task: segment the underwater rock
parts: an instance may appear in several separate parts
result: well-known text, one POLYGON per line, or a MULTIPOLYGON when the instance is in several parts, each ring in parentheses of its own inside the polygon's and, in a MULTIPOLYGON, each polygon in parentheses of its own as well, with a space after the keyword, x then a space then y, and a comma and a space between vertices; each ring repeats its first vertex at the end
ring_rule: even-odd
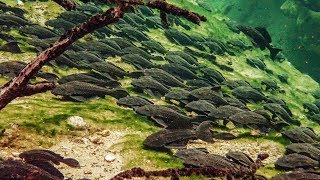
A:
POLYGON ((87 124, 83 118, 79 116, 72 116, 67 119, 67 124, 74 128, 76 130, 85 130, 87 128, 87 124))

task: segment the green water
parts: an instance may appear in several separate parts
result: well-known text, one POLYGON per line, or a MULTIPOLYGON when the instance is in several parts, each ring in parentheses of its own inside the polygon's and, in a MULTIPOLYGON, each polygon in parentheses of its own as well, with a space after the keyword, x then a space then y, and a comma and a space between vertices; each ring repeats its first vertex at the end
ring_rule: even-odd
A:
MULTIPOLYGON (((135 112, 137 107, 130 108, 119 105, 116 98, 108 95, 99 97, 91 96, 84 102, 70 101, 75 96, 82 100, 88 97, 79 98, 79 94, 72 96, 63 94, 54 95, 50 91, 26 97, 18 98, 0 111, 0 130, 16 131, 12 123, 18 124, 19 129, 18 138, 11 139, 10 134, 6 133, 0 135, 1 152, 18 152, 38 148, 49 148, 66 139, 72 139, 83 136, 83 132, 77 130, 65 121, 71 116, 82 116, 90 127, 86 132, 89 136, 104 128, 112 132, 123 132, 127 134, 119 141, 114 142, 106 151, 117 152, 122 158, 121 170, 139 167, 149 170, 158 170, 184 167, 181 159, 172 155, 177 150, 155 151, 143 145, 144 139, 163 128, 157 118, 169 119, 173 121, 179 118, 193 121, 210 120, 216 122, 211 129, 217 132, 230 133, 238 138, 231 140, 223 140, 215 138, 215 142, 207 143, 200 140, 189 142, 189 147, 207 148, 210 153, 224 155, 230 151, 236 150, 245 152, 253 159, 260 153, 267 153, 271 156, 264 161, 266 166, 259 169, 257 173, 270 178, 284 172, 274 167, 276 160, 284 155, 285 149, 293 140, 282 135, 282 131, 297 128, 296 122, 300 122, 302 127, 311 127, 316 134, 320 133, 319 119, 316 115, 320 115, 320 65, 319 61, 320 49, 319 44, 320 10, 318 1, 294 0, 167 0, 167 2, 206 17, 206 21, 201 21, 198 25, 191 22, 186 18, 168 16, 170 25, 167 29, 161 23, 159 10, 153 10, 151 22, 146 21, 149 17, 140 10, 135 12, 139 17, 133 21, 126 17, 118 23, 109 25, 107 30, 101 29, 85 36, 75 43, 78 48, 100 60, 100 67, 112 62, 124 75, 119 76, 92 66, 75 66, 56 61, 54 65, 43 66, 42 71, 52 73, 61 78, 72 74, 97 72, 120 83, 120 88, 132 96, 139 96, 157 105, 162 105, 170 109, 163 114, 149 115, 135 112), (264 109, 271 119, 262 125, 248 117, 241 122, 231 121, 231 116, 239 113, 230 114, 227 124, 214 116, 210 116, 209 112, 217 112, 204 106, 187 107, 186 104, 199 99, 206 101, 217 108, 222 107, 227 104, 245 109, 246 112, 264 109), (263 32, 259 32, 263 37, 263 42, 252 42, 252 37, 237 28, 239 24, 258 32, 254 27, 265 27, 273 42, 265 44, 267 38, 263 32), (133 54, 137 52, 125 52, 126 46, 111 39, 122 38, 149 55, 140 54, 133 60, 121 58, 125 54, 133 54), (205 85, 213 88, 200 95, 191 94, 192 90, 201 88, 191 85, 191 80, 201 80, 205 85), (269 110, 264 106, 271 102, 278 103, 290 117, 289 120, 280 115, 269 110), (177 95, 170 101, 166 98, 167 92, 181 90, 190 93, 181 99, 177 95), (134 82, 142 75, 152 76, 152 80, 140 87, 134 82), (244 97, 246 92, 236 93, 235 86, 244 86, 255 93, 244 97), (284 120, 289 124, 280 131, 272 122, 284 120), (103 42, 109 40, 107 44, 117 50, 103 49, 103 45, 95 47, 98 41, 103 42), (283 51, 272 59, 268 49, 279 48, 283 51), (144 44, 147 39, 161 45, 161 50, 144 44), (185 52, 194 60, 178 55, 172 55, 174 51, 185 52), (156 74, 160 69, 167 73, 164 79, 161 74, 156 74), (168 70, 170 64, 180 65, 168 70), (231 84, 240 81, 246 85, 231 84), (270 90, 265 84, 271 81, 270 90), (184 37, 173 37, 175 33, 184 37), (140 62, 142 56, 144 61, 140 62)), ((30 23, 29 27, 37 24, 55 33, 58 38, 64 31, 62 23, 55 27, 48 25, 48 21, 61 18, 65 10, 52 1, 25 1, 20 7, 14 0, 0 0, 8 5, 22 9, 26 12, 21 17, 30 23)), ((45 33, 23 32, 24 26, 8 28, 0 24, 2 33, 12 36, 18 43, 21 53, 15 53, 0 51, 0 62, 21 61, 28 63, 35 59, 41 51, 41 43, 32 45, 29 41, 45 33)), ((106 11, 111 6, 96 2, 86 4, 77 0, 78 8, 88 4, 87 9, 78 9, 87 19, 95 14, 96 9, 100 13, 106 11)), ((82 57, 73 58, 74 64, 88 65, 93 63, 82 57)), ((10 80, 7 73, 3 73, 0 79, 1 86, 10 80)), ((32 83, 46 80, 39 76, 31 80, 32 83)), ((0 48, 6 45, 7 41, 4 37, 0 41, 0 48)), ((74 175, 77 179, 88 175, 81 173, 74 175)), ((191 176, 186 179, 202 179, 197 176, 191 176)), ((96 174, 90 174, 89 178, 97 178, 96 174)), ((55 81, 58 86, 63 86, 62 82, 55 81)), ((97 84, 101 88, 113 88, 97 84)), ((110 178, 116 174, 109 174, 105 177, 110 178)), ((314 143, 318 143, 318 138, 313 138, 314 143)), ((108 81, 99 76, 100 80, 108 81)), ((5 12, 12 15, 14 12, 5 12)), ((39 40, 43 42, 49 39, 39 40)))

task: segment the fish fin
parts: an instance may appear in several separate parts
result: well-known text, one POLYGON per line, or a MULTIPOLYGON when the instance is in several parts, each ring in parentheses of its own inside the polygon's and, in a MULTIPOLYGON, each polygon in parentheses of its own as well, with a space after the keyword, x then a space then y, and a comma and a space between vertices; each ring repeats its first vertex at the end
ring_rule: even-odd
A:
POLYGON ((81 96, 69 96, 69 98, 75 101, 80 102, 84 102, 89 100, 92 98, 88 98, 81 96))
POLYGON ((155 94, 151 91, 153 90, 148 89, 144 89, 143 92, 148 95, 151 96, 153 96, 154 98, 155 94))
POLYGON ((203 122, 197 127, 196 132, 196 137, 204 141, 209 142, 214 142, 213 140, 213 136, 210 130, 211 125, 211 121, 205 121, 203 122))
POLYGON ((215 132, 214 131, 213 136, 215 139, 228 140, 232 140, 237 138, 238 137, 230 133, 222 132, 215 132))
POLYGON ((107 94, 117 99, 118 99, 128 96, 129 94, 126 90, 119 88, 118 89, 114 89, 110 90, 107 94))
POLYGON ((271 37, 269 33, 266 29, 265 27, 256 27, 255 29, 260 32, 262 36, 266 39, 268 43, 271 43, 272 41, 271 37))
POLYGON ((165 128, 167 128, 168 127, 166 123, 160 118, 150 117, 150 118, 154 121, 159 125, 165 128))
POLYGON ((132 64, 139 70, 143 70, 144 69, 141 65, 137 64, 132 64))
POLYGON ((177 141, 166 145, 165 147, 169 149, 180 149, 184 148, 182 149, 186 148, 187 145, 189 140, 180 140, 182 141, 177 141))
POLYGON ((153 56, 152 60, 153 59, 159 61, 163 61, 165 59, 161 56, 153 56))
POLYGON ((67 165, 71 167, 78 168, 80 168, 80 164, 79 163, 76 159, 70 158, 64 158, 62 162, 67 165))
POLYGON ((283 50, 279 48, 275 48, 271 47, 269 49, 270 53, 270 57, 273 61, 274 60, 279 52, 283 50))

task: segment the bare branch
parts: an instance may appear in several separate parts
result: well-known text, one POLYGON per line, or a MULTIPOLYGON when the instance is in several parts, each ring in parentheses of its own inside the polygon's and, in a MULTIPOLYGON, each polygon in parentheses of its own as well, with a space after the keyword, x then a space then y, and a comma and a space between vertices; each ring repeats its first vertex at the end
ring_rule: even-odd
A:
POLYGON ((194 12, 191 12, 187 10, 183 9, 167 3, 162 0, 157 0, 155 1, 151 1, 146 3, 147 6, 153 8, 159 9, 167 13, 174 14, 172 15, 182 16, 194 23, 199 25, 201 21, 205 21, 207 20, 205 17, 198 14, 194 12))
POLYGON ((52 0, 61 6, 65 9, 69 11, 72 10, 74 10, 76 7, 76 3, 72 0, 52 0))
POLYGON ((46 82, 39 82, 35 84, 29 84, 24 87, 21 88, 21 90, 20 94, 17 94, 17 97, 29 96, 35 94, 45 92, 49 90, 51 90, 55 88, 56 86, 54 82, 50 82, 44 81, 46 82))

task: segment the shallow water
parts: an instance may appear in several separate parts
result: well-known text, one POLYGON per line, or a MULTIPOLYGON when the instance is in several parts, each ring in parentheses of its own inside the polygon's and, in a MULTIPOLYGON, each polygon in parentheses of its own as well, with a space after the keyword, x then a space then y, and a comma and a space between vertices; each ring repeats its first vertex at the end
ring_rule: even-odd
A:
MULTIPOLYGON (((223 156, 233 151, 241 151, 254 160, 258 154, 267 153, 270 157, 264 161, 266 167, 260 167, 257 174, 270 178, 279 174, 284 169, 289 172, 288 167, 301 163, 301 167, 308 169, 312 165, 293 159, 289 164, 281 165, 277 160, 284 156, 287 145, 295 143, 317 144, 320 119, 320 88, 318 83, 320 68, 317 58, 320 54, 318 23, 319 4, 315 1, 283 0, 275 1, 171 0, 166 2, 197 13, 182 17, 166 14, 168 28, 161 22, 159 10, 135 7, 137 11, 127 13, 118 21, 86 35, 75 42, 60 55, 48 63, 28 82, 32 84, 48 80, 57 86, 54 90, 23 97, 18 97, 1 110, 0 157, 6 159, 10 157, 20 160, 18 156, 21 152, 32 149, 49 149, 66 157, 78 159, 81 166, 80 170, 65 166, 55 166, 69 178, 110 178, 121 172, 138 166, 146 170, 160 170, 170 168, 181 168, 188 164, 200 166, 206 163, 176 157, 172 154, 182 148, 200 148, 207 149, 208 153, 223 156), (310 130, 298 126, 312 128, 310 130), (201 14, 205 19, 196 15, 201 14), (210 120, 211 126, 207 126, 210 120)), ((53 1, 27 1, 19 5, 14 1, 0 0, 11 7, 2 5, 0 12, 0 83, 3 85, 16 76, 25 65, 35 60, 38 54, 55 45, 55 41, 71 27, 81 24, 92 16, 107 11, 111 6, 94 1, 89 3, 77 2, 77 10, 67 11, 53 1)), ((230 163, 235 166, 246 166, 233 159, 220 164, 213 159, 207 160, 229 168, 230 163)), ((313 158, 320 155, 316 149, 313 153, 299 152, 313 158)), ((200 161, 203 153, 196 151, 200 161)))

